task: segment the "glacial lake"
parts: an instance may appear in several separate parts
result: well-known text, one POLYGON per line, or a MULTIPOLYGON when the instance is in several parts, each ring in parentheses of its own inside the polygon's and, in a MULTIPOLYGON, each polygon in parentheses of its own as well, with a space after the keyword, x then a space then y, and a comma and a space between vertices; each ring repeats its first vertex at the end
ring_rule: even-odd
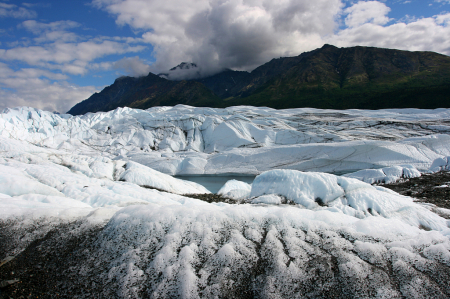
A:
MULTIPOLYGON (((228 181, 232 179, 245 182, 249 184, 252 184, 256 176, 256 175, 229 174, 228 174, 226 175, 178 175, 174 177, 184 180, 195 182, 200 184, 213 193, 216 194, 224 184, 228 181)), ((350 170, 330 173, 335 175, 340 176, 344 174, 350 173, 360 170, 355 168, 354 170, 350 170)))
POLYGON ((217 193, 220 189, 227 181, 232 180, 236 180, 245 182, 251 184, 256 176, 248 175, 235 175, 231 174, 229 175, 188 175, 174 176, 177 178, 184 180, 195 182, 202 185, 207 189, 213 193, 217 193))

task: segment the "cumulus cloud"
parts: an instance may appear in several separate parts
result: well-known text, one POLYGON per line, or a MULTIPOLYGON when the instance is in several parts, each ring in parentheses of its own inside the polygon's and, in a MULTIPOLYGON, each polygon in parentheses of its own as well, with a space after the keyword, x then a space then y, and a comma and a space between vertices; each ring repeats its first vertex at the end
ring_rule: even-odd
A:
POLYGON ((142 60, 137 56, 129 58, 124 58, 120 60, 113 63, 113 68, 116 69, 123 71, 125 74, 130 76, 137 77, 148 75, 150 71, 150 65, 149 65, 142 60))
MULTIPOLYGON (((135 29, 144 31, 142 38, 147 42, 153 45, 156 61, 152 66, 152 72, 164 72, 183 61, 196 63, 203 75, 208 75, 225 68, 241 70, 250 70, 276 57, 297 55, 329 43, 339 46, 351 46, 360 45, 386 47, 414 50, 430 50, 450 54, 450 49, 445 37, 449 35, 448 20, 445 14, 429 18, 419 18, 411 16, 396 21, 389 17, 390 9, 384 1, 300 0, 180 0, 176 1, 132 0, 93 0, 94 5, 107 11, 116 17, 117 24, 130 26, 135 29)), ((442 3, 450 0, 435 0, 442 3)))
POLYGON ((154 46, 154 54, 156 61, 152 68, 153 72, 163 72, 183 61, 197 63, 205 74, 212 73, 224 68, 249 70, 275 57, 297 55, 305 51, 322 46, 323 42, 321 36, 332 34, 336 27, 336 18, 342 7, 341 0, 282 0, 278 1, 264 0, 260 1, 250 0, 194 0, 172 1, 122 0, 94 0, 93 3, 116 16, 116 22, 121 25, 129 25, 135 29, 144 30, 143 39, 154 46))
MULTIPOLYGON (((358 45, 400 49, 414 51, 433 51, 445 54, 450 55, 450 40, 446 37, 450 36, 450 27, 448 26, 450 19, 450 13, 439 15, 433 17, 413 19, 408 20, 408 22, 400 22, 389 25, 385 25, 371 21, 372 19, 368 19, 363 23, 358 26, 346 28, 325 40, 329 43, 343 47, 358 45)), ((349 9, 349 16, 345 19, 351 19, 353 11, 349 9)), ((378 14, 379 20, 383 19, 378 14)), ((386 15, 389 10, 385 10, 386 15)))
POLYGON ((391 20, 386 16, 390 12, 390 8, 383 3, 376 1, 371 1, 363 2, 361 1, 348 8, 344 10, 344 13, 348 15, 345 19, 345 25, 352 28, 368 23, 376 24, 380 25, 384 25, 391 20))
POLYGON ((63 74, 57 74, 47 70, 32 68, 27 68, 15 71, 10 68, 4 63, 0 63, 0 110, 9 107, 26 106, 30 106, 49 111, 57 111, 63 113, 67 111, 75 104, 87 98, 99 90, 93 86, 88 86, 80 87, 72 85, 65 81, 68 77, 63 74))
POLYGON ((0 17, 9 17, 21 19, 29 18, 33 18, 37 17, 37 13, 35 11, 28 9, 24 7, 20 7, 16 5, 0 2, 0 17))

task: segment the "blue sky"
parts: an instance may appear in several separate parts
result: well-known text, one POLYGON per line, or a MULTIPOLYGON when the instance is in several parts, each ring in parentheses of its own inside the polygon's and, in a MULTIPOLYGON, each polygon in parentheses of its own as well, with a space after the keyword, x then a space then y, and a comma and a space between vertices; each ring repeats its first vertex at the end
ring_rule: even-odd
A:
POLYGON ((120 75, 142 76, 149 72, 160 73, 184 61, 196 63, 206 76, 225 68, 249 71, 275 57, 292 56, 320 47, 326 42, 341 47, 360 45, 393 48, 416 51, 425 50, 450 55, 450 0, 392 0, 380 1, 318 0, 165 0, 24 0, 0 0, 0 109, 18 106, 30 106, 47 110, 65 112, 74 105, 110 84, 120 75))

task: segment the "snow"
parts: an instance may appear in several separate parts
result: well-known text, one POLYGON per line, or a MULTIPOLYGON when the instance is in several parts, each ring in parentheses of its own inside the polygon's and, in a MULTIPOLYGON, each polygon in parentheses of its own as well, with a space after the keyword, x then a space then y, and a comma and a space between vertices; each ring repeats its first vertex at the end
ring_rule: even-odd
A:
POLYGON ((445 157, 435 159, 430 167, 430 172, 436 172, 444 170, 450 170, 450 157, 447 156, 445 157))
POLYGON ((277 205, 282 203, 283 202, 283 198, 278 195, 273 194, 270 194, 266 195, 262 195, 252 199, 251 203, 254 204, 270 204, 277 205))
POLYGON ((402 178, 409 178, 420 177, 421 173, 415 167, 411 165, 401 165, 397 166, 386 167, 379 169, 366 169, 351 173, 342 175, 345 177, 354 178, 370 184, 377 183, 385 183, 387 184, 395 182, 402 178))
POLYGON ((99 236, 95 245, 93 255, 108 264, 111 270, 103 282, 112 284, 121 296, 143 293, 171 297, 181 294, 210 298, 225 293, 229 294, 247 288, 253 289, 262 298, 265 292, 285 298, 316 290, 327 289, 321 282, 326 281, 328 286, 339 284, 350 293, 367 288, 399 295, 398 291, 391 283, 388 275, 389 263, 397 264, 399 273, 422 262, 422 270, 416 270, 405 280, 406 275, 395 272, 401 286, 406 287, 411 280, 429 281, 426 274, 436 262, 446 262, 449 240, 437 232, 426 232, 409 226, 399 220, 376 217, 361 219, 325 210, 315 212, 307 209, 290 208, 271 206, 231 205, 219 208, 211 204, 203 210, 151 205, 142 207, 126 207, 114 216, 99 236), (263 273, 270 277, 268 281, 257 275, 255 280, 247 280, 247 275, 261 271, 258 261, 264 263, 263 273), (334 257, 341 277, 337 281, 328 265, 334 257), (313 289, 300 290, 292 286, 309 286, 313 289), (420 255, 426 251, 430 259, 425 259, 420 255), (105 256, 112 256, 114 260, 107 260, 105 256), (133 238, 129 238, 129 232, 133 232, 133 238), (326 263, 317 263, 318 258, 326 263), (365 285, 360 281, 371 281, 365 285))
POLYGON ((217 193, 218 195, 222 195, 223 197, 235 199, 237 200, 249 198, 251 190, 251 185, 247 183, 241 181, 235 180, 228 180, 224 185, 217 193))
POLYGON ((161 173, 150 168, 134 162, 128 162, 125 166, 125 171, 120 176, 120 180, 130 182, 142 186, 159 189, 165 191, 178 194, 200 194, 211 193, 206 188, 199 184, 174 178, 172 176, 161 173))
POLYGON ((304 108, 298 109, 277 110, 268 108, 243 106, 223 109, 201 108, 179 105, 174 107, 156 107, 145 110, 121 108, 108 112, 91 113, 81 116, 60 115, 25 107, 5 110, 0 116, 0 136, 28 142, 39 146, 92 156, 98 156, 127 161, 134 161, 170 175, 239 173, 254 174, 277 168, 328 172, 348 172, 363 169, 380 168, 401 165, 411 165, 422 171, 428 170, 434 160, 450 156, 450 139, 445 121, 450 115, 449 109, 424 110, 410 109, 395 109, 374 111, 352 110, 339 111, 304 108))
MULTIPOLYGON (((450 109, 425 110, 395 109, 374 111, 301 109, 276 110, 262 107, 198 108, 180 105, 173 107, 156 107, 145 110, 121 108, 105 113, 91 113, 81 116, 59 115, 27 107, 4 110, 0 117, 0 220, 29 231, 14 252, 19 251, 32 241, 45 235, 54 225, 76 221, 89 225, 103 226, 90 250, 91 259, 83 262, 83 267, 102 268, 91 275, 105 287, 104 297, 137 297, 141 294, 164 297, 235 297, 251 289, 256 297, 298 297, 301 293, 322 298, 332 288, 339 286, 343 292, 354 297, 365 297, 369 294, 389 297, 418 296, 431 290, 448 292, 434 287, 436 269, 450 266, 450 222, 412 199, 371 183, 392 181, 419 176, 423 172, 447 169, 450 152, 449 131, 444 122, 450 118, 450 109), (252 184, 230 179, 217 193, 236 200, 241 204, 209 203, 185 195, 211 193, 201 185, 173 177, 174 174, 234 174, 257 174, 252 184), (348 172, 342 176, 325 172, 348 172)), ((447 215, 442 208, 439 215, 447 215)))
POLYGON ((279 200, 274 199, 274 196, 282 196, 308 209, 325 209, 353 216, 361 219, 373 216, 379 216, 391 219, 399 219, 411 225, 422 226, 436 230, 448 230, 447 221, 413 202, 411 198, 405 197, 391 192, 387 192, 355 179, 336 176, 331 174, 311 172, 307 173, 293 170, 272 170, 257 176, 253 182, 250 197, 256 197, 253 203, 265 202, 279 204, 279 200), (265 195, 270 197, 261 199, 265 195))

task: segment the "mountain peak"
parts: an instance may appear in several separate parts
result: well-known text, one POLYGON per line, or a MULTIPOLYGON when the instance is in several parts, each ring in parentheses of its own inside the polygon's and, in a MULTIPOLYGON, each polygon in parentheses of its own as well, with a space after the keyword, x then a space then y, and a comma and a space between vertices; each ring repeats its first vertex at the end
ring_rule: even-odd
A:
POLYGON ((328 44, 324 44, 322 47, 322 49, 333 48, 333 49, 337 49, 339 48, 333 45, 328 44))
POLYGON ((181 70, 187 70, 195 68, 198 68, 197 64, 193 63, 183 62, 181 63, 175 67, 171 68, 170 71, 181 70))
POLYGON ((172 68, 168 71, 163 73, 158 74, 159 77, 166 79, 175 81, 196 79, 202 77, 202 73, 201 75, 202 69, 195 63, 183 62, 178 65, 172 68))
POLYGON ((325 43, 322 48, 307 52, 295 57, 285 57, 272 60, 250 72, 218 70, 215 74, 207 74, 203 64, 184 62, 162 74, 156 75, 150 74, 146 77, 131 79, 126 77, 117 79, 115 83, 100 93, 73 107, 68 113, 82 114, 91 111, 106 111, 119 107, 127 106, 145 109, 152 106, 184 104, 217 107, 241 105, 266 106, 279 109, 286 108, 306 107, 336 109, 429 108, 450 107, 450 57, 432 52, 414 52, 372 47, 361 47, 339 48, 325 43))

